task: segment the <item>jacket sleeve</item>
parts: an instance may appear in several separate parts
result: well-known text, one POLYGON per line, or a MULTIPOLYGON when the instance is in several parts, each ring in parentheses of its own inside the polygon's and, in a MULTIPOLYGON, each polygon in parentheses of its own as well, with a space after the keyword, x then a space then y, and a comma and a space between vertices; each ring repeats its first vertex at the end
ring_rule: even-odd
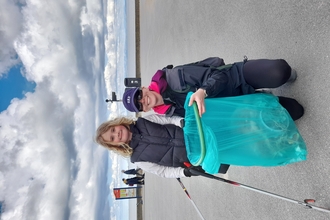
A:
POLYGON ((209 98, 210 97, 215 97, 224 90, 225 90, 228 85, 228 76, 225 74, 212 74, 203 84, 200 88, 205 90, 209 98))
POLYGON ((151 173, 157 175, 161 177, 168 178, 178 178, 185 177, 184 172, 184 168, 178 167, 172 167, 162 166, 154 163, 148 162, 135 162, 136 165, 140 168, 146 172, 151 173))
POLYGON ((149 114, 151 115, 144 116, 144 118, 152 122, 160 124, 173 124, 180 127, 181 123, 180 123, 183 118, 178 116, 166 117, 165 115, 155 114, 149 114))

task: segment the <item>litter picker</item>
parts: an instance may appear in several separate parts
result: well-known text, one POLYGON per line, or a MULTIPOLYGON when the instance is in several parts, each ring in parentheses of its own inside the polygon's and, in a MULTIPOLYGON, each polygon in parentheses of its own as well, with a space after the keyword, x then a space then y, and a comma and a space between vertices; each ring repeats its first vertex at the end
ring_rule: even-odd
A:
MULTIPOLYGON (((257 192, 267 195, 294 203, 304 206, 305 208, 318 210, 324 212, 330 213, 330 209, 325 208, 323 207, 319 207, 311 204, 309 203, 313 203, 316 201, 313 199, 305 199, 304 201, 300 201, 289 198, 276 194, 259 189, 249 186, 236 182, 226 179, 219 177, 203 172, 199 171, 201 170, 190 169, 190 171, 193 175, 197 175, 206 177, 212 179, 213 179, 230 184, 236 186, 244 188, 257 192)), ((185 163, 186 166, 189 166, 187 165, 189 164, 185 163)))
POLYGON ((205 220, 203 216, 198 208, 190 196, 187 190, 181 181, 180 178, 177 178, 177 179, 180 184, 182 188, 185 192, 188 197, 196 210, 201 218, 203 220, 205 220))

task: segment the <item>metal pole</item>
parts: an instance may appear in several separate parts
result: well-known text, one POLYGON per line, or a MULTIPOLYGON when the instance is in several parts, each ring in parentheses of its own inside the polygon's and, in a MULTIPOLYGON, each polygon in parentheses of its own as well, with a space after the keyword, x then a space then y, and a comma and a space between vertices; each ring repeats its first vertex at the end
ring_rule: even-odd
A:
POLYGON ((310 199, 305 199, 302 203, 302 201, 295 200, 269 192, 259 189, 249 186, 236 182, 219 177, 206 173, 198 171, 199 170, 190 169, 190 172, 193 174, 202 176, 220 181, 237 186, 238 186, 257 192, 271 196, 277 198, 284 200, 301 205, 306 207, 307 208, 314 209, 325 212, 330 213, 330 209, 325 208, 316 206, 309 203, 309 201, 313 202, 316 200, 310 199))
POLYGON ((180 178, 177 178, 178 181, 182 188, 185 192, 188 197, 193 205, 195 209, 198 213, 201 218, 201 219, 205 220, 200 211, 190 196, 187 190, 181 181, 180 178))

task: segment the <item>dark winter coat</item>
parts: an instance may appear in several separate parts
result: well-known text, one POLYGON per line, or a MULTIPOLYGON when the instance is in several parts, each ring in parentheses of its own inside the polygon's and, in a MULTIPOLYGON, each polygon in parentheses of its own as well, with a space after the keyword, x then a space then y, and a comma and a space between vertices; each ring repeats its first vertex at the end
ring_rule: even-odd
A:
POLYGON ((124 182, 128 185, 132 186, 136 184, 140 184, 143 183, 143 178, 137 177, 132 177, 134 178, 123 179, 125 180, 124 182))
POLYGON ((254 88, 247 84, 243 76, 243 62, 236 63, 228 65, 225 65, 223 59, 216 57, 211 57, 199 62, 178 66, 171 69, 169 66, 163 69, 163 75, 154 76, 152 80, 158 83, 165 104, 173 106, 166 112, 166 116, 178 115, 184 118, 184 105, 187 93, 191 91, 194 92, 198 89, 201 88, 205 90, 209 98, 214 97, 222 97, 235 96, 254 93, 254 88), (165 79, 167 83, 161 83, 165 79))
POLYGON ((154 123, 142 118, 138 118, 135 124, 130 125, 130 130, 132 133, 132 138, 129 144, 133 149, 133 153, 131 157, 131 162, 151 162, 160 165, 172 167, 184 167, 183 162, 188 162, 183 133, 183 130, 179 127, 172 124, 162 125, 154 123))

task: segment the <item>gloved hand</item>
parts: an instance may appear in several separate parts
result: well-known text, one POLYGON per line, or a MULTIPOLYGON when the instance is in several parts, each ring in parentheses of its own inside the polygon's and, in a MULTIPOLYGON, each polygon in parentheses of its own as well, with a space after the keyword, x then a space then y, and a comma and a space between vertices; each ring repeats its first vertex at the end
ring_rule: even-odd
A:
POLYGON ((184 175, 187 177, 196 176, 200 175, 197 173, 199 172, 204 173, 206 172, 202 169, 202 167, 200 166, 192 166, 188 168, 184 168, 184 175), (197 172, 193 172, 196 171, 197 171, 197 172))

